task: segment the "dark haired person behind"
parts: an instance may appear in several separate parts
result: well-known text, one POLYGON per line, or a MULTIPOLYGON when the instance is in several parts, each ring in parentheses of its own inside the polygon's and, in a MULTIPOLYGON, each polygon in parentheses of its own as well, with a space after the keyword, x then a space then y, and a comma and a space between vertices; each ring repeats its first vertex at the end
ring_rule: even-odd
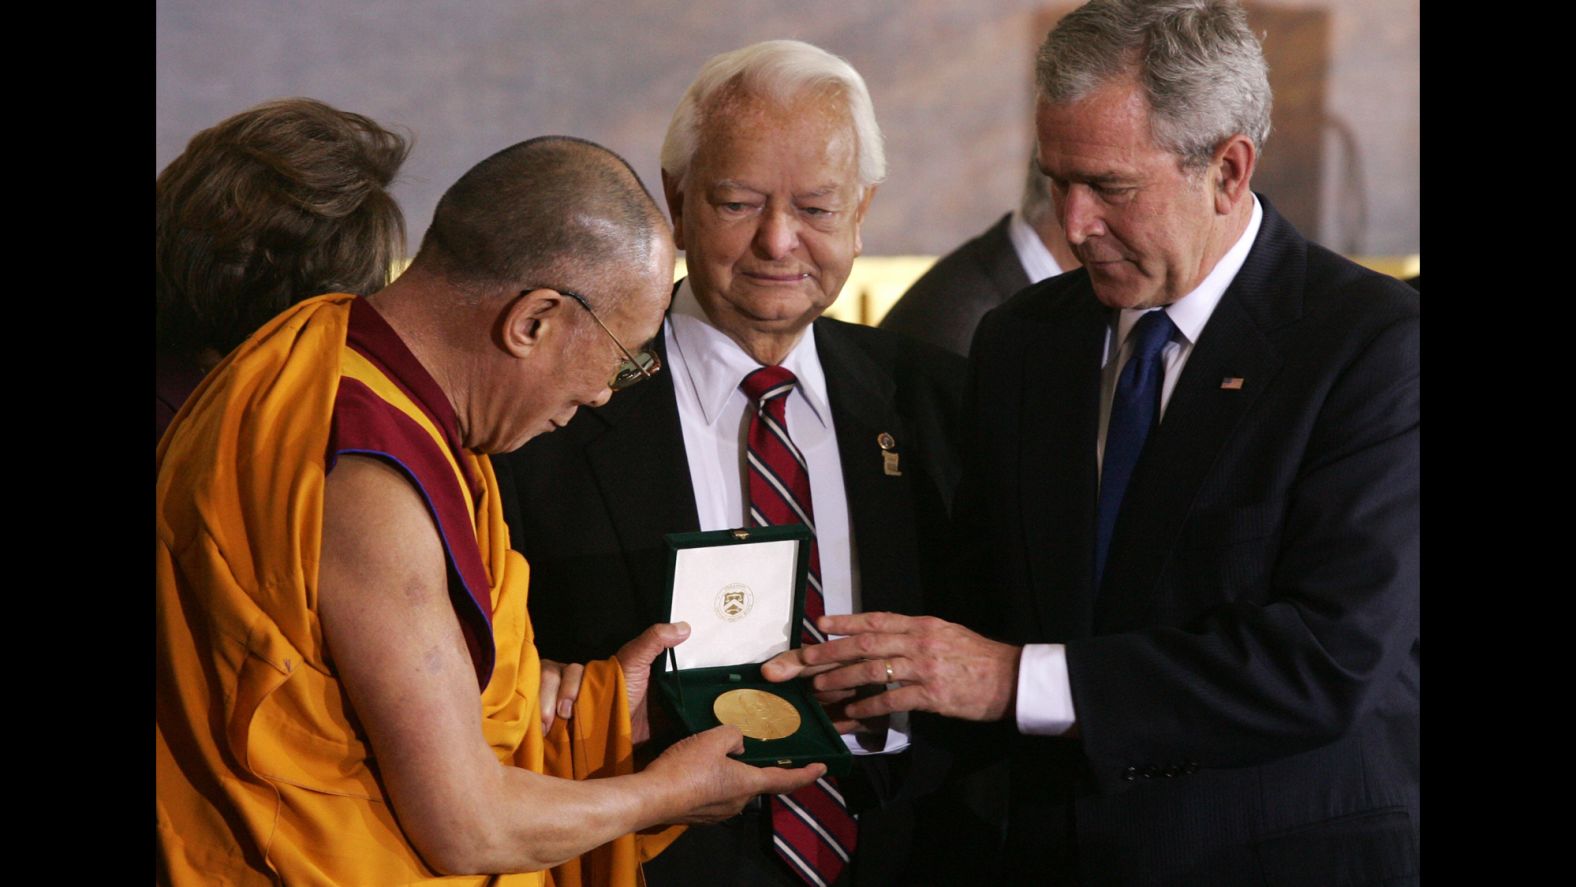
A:
POLYGON ((330 291, 366 295, 384 287, 393 263, 403 255, 404 216, 387 189, 409 153, 409 141, 366 118, 305 97, 271 101, 231 117, 193 137, 183 153, 159 174, 156 184, 156 441, 206 372, 270 318, 304 298, 330 291))

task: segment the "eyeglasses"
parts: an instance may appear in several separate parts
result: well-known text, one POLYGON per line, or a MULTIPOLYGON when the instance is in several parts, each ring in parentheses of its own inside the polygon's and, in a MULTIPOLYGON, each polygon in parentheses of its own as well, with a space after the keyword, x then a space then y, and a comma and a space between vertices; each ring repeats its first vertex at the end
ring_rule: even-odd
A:
POLYGON ((615 392, 628 388, 642 380, 653 376, 661 369, 662 365, 657 355, 651 349, 642 349, 632 354, 603 323, 593 310, 584 296, 566 289, 551 287, 557 292, 573 299, 586 310, 597 324, 615 344, 626 359, 621 363, 608 383, 608 387, 615 392))

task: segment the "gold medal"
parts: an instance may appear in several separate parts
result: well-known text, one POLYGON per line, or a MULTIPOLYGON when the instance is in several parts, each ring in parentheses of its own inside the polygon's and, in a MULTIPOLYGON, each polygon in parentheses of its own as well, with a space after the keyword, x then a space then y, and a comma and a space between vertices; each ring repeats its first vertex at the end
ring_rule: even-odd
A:
POLYGON ((739 689, 723 693, 714 700, 713 711, 719 722, 738 727, 746 737, 761 740, 777 739, 793 735, 800 727, 801 717, 793 705, 776 694, 754 689, 739 689))

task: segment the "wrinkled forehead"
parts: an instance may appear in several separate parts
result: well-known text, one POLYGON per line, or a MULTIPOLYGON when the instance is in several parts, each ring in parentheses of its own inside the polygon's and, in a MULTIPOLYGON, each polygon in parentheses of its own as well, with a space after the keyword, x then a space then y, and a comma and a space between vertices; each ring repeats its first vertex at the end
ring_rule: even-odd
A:
POLYGON ((696 153, 697 164, 726 166, 773 157, 813 162, 847 176, 849 183, 857 185, 857 134, 851 112, 839 90, 809 87, 784 100, 745 90, 737 84, 731 84, 714 95, 702 117, 696 153))
POLYGON ((849 105, 844 86, 836 81, 815 82, 800 84, 790 89, 775 89, 767 85, 749 82, 742 78, 736 78, 717 89, 700 108, 699 116, 702 127, 709 121, 776 110, 795 109, 806 112, 812 109, 820 109, 843 116, 849 114, 849 105))
POLYGON ((1095 156, 1132 161, 1161 150, 1154 139, 1149 104, 1141 88, 1131 81, 1118 80, 1109 82, 1077 99, 1062 102, 1039 98, 1036 108, 1036 135, 1037 155, 1043 172, 1056 172, 1049 168, 1055 157, 1095 156))
POLYGON ((1064 126, 1111 128, 1137 132, 1145 136, 1150 134, 1151 107, 1146 90, 1133 73, 1107 79, 1071 97, 1053 99, 1040 92, 1035 103, 1037 128, 1043 133, 1047 123, 1058 123, 1064 126))

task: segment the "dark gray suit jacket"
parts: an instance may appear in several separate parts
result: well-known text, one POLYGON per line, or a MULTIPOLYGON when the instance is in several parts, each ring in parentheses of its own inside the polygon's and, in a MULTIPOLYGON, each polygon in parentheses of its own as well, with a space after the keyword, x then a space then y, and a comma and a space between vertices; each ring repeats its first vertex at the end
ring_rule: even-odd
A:
MULTIPOLYGON (((511 542, 531 564, 529 605, 538 648, 543 656, 565 662, 605 658, 652 623, 665 621, 666 534, 700 529, 671 376, 667 371, 616 395, 602 408, 581 411, 569 425, 495 461, 517 498, 510 517, 511 542)), ((958 473, 957 426, 965 367, 960 357, 874 329, 822 318, 814 325, 818 353, 824 368, 857 552, 863 609, 917 614, 930 611, 953 540, 948 513, 958 473), (887 475, 877 437, 884 432, 895 437, 902 476, 887 475)), ((854 871, 860 884, 892 883, 912 861, 913 812, 907 799, 930 792, 947 768, 946 753, 924 742, 917 718, 914 746, 895 763, 882 756, 857 759, 878 808, 864 811, 854 871)), ((716 828, 694 828, 646 869, 655 883, 732 883, 779 871, 759 834, 733 835, 716 828)), ((665 335, 657 343, 665 360, 665 335)))
POLYGON ((881 321, 879 327, 931 343, 966 357, 974 331, 981 317, 1030 284, 1008 233, 1010 212, 987 230, 940 259, 915 282, 881 321))
POLYGON ((1100 366, 1109 315, 1081 269, 1037 284, 983 319, 975 344, 964 420, 969 432, 957 517, 973 556, 964 575, 983 577, 974 622, 1014 642, 1064 642, 1080 739, 1023 738, 1014 760, 1013 871, 1043 883, 1323 885, 1411 883, 1417 877, 1419 830, 1419 299, 1413 290, 1306 241, 1261 198, 1266 214, 1251 253, 1205 327, 1127 488, 1101 588, 1093 588, 1100 366))

